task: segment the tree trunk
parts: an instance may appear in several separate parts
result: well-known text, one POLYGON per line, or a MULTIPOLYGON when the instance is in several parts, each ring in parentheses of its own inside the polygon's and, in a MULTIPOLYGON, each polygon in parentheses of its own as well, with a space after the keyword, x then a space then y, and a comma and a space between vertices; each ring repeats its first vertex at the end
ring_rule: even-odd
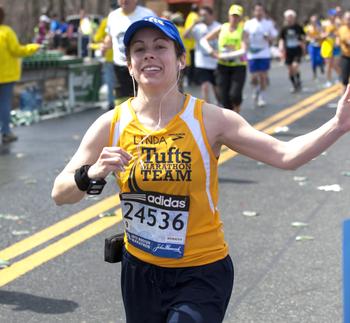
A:
POLYGON ((225 5, 223 0, 217 0, 215 1, 214 2, 214 11, 216 15, 217 19, 217 20, 221 21, 225 20, 225 18, 222 14, 222 9, 225 5))
POLYGON ((104 1, 98 1, 97 4, 96 12, 99 14, 103 15, 104 16, 108 13, 105 10, 106 5, 105 5, 104 1))

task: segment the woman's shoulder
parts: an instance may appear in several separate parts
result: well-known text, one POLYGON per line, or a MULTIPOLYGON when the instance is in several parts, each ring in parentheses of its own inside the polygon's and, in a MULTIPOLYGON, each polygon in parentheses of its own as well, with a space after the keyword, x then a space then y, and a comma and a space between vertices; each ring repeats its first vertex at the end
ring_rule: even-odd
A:
POLYGON ((205 101, 203 101, 202 104, 202 111, 203 121, 206 123, 210 122, 211 123, 217 123, 223 115, 227 109, 222 108, 215 104, 209 103, 205 101))
POLYGON ((228 125, 232 126, 238 122, 242 119, 237 113, 229 109, 221 107, 217 105, 205 102, 203 102, 202 107, 202 114, 204 123, 212 125, 218 131, 220 131, 228 125))
POLYGON ((343 25, 339 27, 338 32, 342 32, 347 33, 349 32, 349 30, 348 26, 344 25, 343 25))
POLYGON ((85 135, 90 141, 95 143, 97 142, 104 146, 108 145, 110 136, 110 131, 115 111, 111 110, 104 113, 95 120, 92 124, 87 131, 85 135))
POLYGON ((229 22, 225 22, 222 24, 217 27, 218 29, 219 27, 220 26, 220 29, 223 30, 229 30, 230 26, 230 23, 229 22))
POLYGON ((110 127, 110 125, 114 119, 115 117, 116 111, 115 109, 107 111, 98 117, 93 124, 97 127, 99 128, 110 127))
POLYGON ((8 25, 0 25, 0 30, 2 33, 13 34, 15 33, 13 29, 8 25))
POLYGON ((233 111, 229 109, 224 108, 212 103, 210 103, 194 96, 190 95, 190 99, 191 98, 197 102, 202 114, 203 120, 206 123, 213 123, 218 124, 219 127, 220 125, 220 119, 222 118, 226 118, 231 115, 235 115, 237 114, 233 111))
POLYGON ((129 99, 118 105, 113 109, 106 112, 101 115, 95 122, 102 126, 106 126, 110 127, 119 122, 123 122, 123 116, 124 118, 125 116, 124 121, 130 119, 130 115, 132 115, 132 114, 130 110, 130 99, 129 99))

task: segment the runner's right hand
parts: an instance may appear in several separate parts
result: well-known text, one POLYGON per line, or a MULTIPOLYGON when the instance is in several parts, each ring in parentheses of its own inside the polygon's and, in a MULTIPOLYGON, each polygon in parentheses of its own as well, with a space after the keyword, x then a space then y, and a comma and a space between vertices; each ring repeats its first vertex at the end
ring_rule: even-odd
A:
POLYGON ((88 174, 89 178, 95 179, 98 178, 105 178, 109 173, 114 172, 124 171, 126 166, 128 166, 130 161, 133 156, 128 153, 120 147, 104 147, 98 159, 89 169, 88 174))

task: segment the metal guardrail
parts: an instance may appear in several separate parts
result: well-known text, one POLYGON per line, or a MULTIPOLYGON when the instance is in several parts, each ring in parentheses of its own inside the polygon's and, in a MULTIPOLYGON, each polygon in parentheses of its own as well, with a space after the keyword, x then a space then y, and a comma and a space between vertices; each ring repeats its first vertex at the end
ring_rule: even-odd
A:
POLYGON ((19 99, 21 108, 11 111, 11 122, 14 126, 21 125, 29 125, 40 120, 53 118, 95 107, 103 106, 99 99, 99 90, 101 83, 101 62, 95 61, 83 62, 83 58, 63 56, 48 52, 41 53, 23 61, 23 71, 21 80, 18 82, 20 85, 31 84, 21 91, 19 99), (64 79, 64 85, 57 89, 57 99, 50 101, 45 101, 44 97, 46 81, 50 79, 57 79, 59 78, 64 79), (36 100, 39 94, 41 100, 36 100))

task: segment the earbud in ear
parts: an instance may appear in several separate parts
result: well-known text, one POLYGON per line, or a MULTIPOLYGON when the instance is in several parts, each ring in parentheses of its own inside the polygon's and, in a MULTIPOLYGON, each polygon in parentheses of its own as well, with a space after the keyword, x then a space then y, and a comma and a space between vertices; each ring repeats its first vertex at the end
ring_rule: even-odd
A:
POLYGON ((184 68, 183 64, 180 62, 178 63, 178 67, 180 70, 184 68))
POLYGON ((130 76, 133 77, 133 75, 132 71, 129 71, 130 76))

